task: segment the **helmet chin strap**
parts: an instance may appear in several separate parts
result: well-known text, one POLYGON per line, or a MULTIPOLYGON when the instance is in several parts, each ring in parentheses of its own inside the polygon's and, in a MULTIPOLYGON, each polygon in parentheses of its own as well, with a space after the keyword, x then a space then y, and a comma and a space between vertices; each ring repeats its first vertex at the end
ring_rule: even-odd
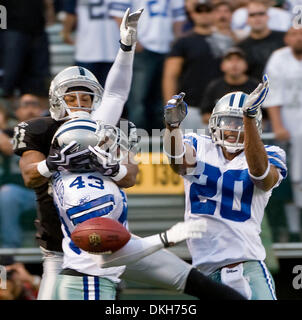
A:
POLYGON ((235 153, 240 151, 244 148, 236 146, 235 146, 223 146, 226 150, 227 152, 231 153, 235 153))
POLYGON ((69 113, 69 118, 73 119, 74 118, 78 118, 91 119, 91 117, 90 113, 89 113, 85 111, 80 111, 70 112, 69 110, 68 115, 69 113))

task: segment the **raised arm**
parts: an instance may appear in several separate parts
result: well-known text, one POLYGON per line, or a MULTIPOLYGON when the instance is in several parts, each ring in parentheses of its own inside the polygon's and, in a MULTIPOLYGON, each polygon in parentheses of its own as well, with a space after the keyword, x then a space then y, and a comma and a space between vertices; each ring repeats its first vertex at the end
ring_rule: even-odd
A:
POLYGON ((271 189, 276 184, 279 179, 279 174, 277 168, 269 163, 268 157, 264 146, 258 131, 255 119, 264 100, 268 91, 268 79, 265 75, 263 81, 249 96, 243 108, 244 115, 243 119, 244 125, 244 149, 248 165, 250 177, 251 177, 255 185, 262 190, 267 191, 271 189))
POLYGON ((166 128, 164 133, 163 144, 164 152, 168 157, 170 161, 170 165, 173 170, 174 171, 179 174, 182 175, 188 174, 190 169, 194 168, 196 164, 196 151, 188 144, 183 142, 183 133, 180 127, 179 128, 181 122, 185 117, 187 113, 187 104, 183 100, 185 93, 181 93, 172 97, 164 108, 164 112, 165 122, 166 128))
POLYGON ((116 125, 122 113, 125 102, 127 101, 131 85, 133 61, 135 49, 135 45, 137 40, 137 27, 138 21, 143 11, 143 8, 131 14, 130 13, 129 9, 127 9, 120 26, 121 48, 120 48, 114 63, 108 74, 105 85, 102 102, 99 108, 92 113, 92 118, 95 120, 102 120, 104 123, 116 125))

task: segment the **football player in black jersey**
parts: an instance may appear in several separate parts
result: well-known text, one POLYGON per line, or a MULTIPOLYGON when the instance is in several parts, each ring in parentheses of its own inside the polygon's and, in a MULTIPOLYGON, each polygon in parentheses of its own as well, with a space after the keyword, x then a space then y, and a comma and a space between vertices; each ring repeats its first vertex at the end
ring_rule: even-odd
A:
MULTIPOLYGON (((53 80, 50 87, 50 109, 51 117, 43 117, 24 122, 15 127, 14 138, 14 152, 21 157, 20 162, 20 168, 26 186, 35 190, 38 204, 38 215, 35 223, 37 230, 36 236, 42 251, 44 260, 44 270, 38 299, 49 299, 51 295, 51 290, 56 274, 61 270, 62 258, 62 234, 58 217, 51 196, 48 192, 48 184, 49 178, 58 167, 70 169, 83 154, 72 153, 73 149, 71 145, 65 151, 52 149, 51 144, 54 133, 64 121, 73 117, 89 117, 90 112, 95 121, 99 119, 115 125, 119 118, 129 93, 132 73, 132 66, 136 36, 137 22, 143 10, 139 10, 131 15, 127 9, 120 28, 121 46, 115 61, 108 75, 104 91, 92 73, 82 67, 70 67, 60 72, 53 80), (63 163, 63 159, 68 160, 63 163)), ((121 179, 115 182, 122 187, 128 187, 134 184, 138 166, 129 164, 128 171, 118 172, 111 172, 117 174, 121 179)))

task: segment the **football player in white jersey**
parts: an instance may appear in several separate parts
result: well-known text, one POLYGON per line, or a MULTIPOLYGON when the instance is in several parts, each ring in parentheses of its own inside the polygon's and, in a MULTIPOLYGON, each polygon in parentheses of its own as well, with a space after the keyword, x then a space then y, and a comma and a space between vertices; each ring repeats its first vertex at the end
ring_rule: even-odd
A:
MULTIPOLYGON (((133 53, 136 40, 136 25, 142 9, 130 15, 128 9, 121 25, 121 49, 107 78, 104 93, 89 71, 83 68, 73 67, 62 71, 53 81, 50 91, 51 117, 46 117, 20 124, 15 128, 15 152, 21 156, 20 166, 26 186, 34 188, 37 194, 39 207, 37 225, 38 231, 37 236, 43 255, 43 274, 38 299, 51 299, 54 284, 57 276, 62 268, 62 235, 58 218, 52 199, 48 193, 48 182, 54 172, 60 167, 70 168, 76 165, 78 158, 82 156, 81 151, 72 153, 73 143, 62 150, 49 150, 54 133, 65 120, 76 117, 87 117, 92 107, 96 108, 91 115, 95 119, 100 119, 107 123, 116 124, 121 114, 130 86, 133 53)), ((129 264, 122 276, 127 280, 137 281, 183 292, 201 299, 243 299, 242 295, 226 286, 217 284, 207 278, 186 262, 166 250, 161 250, 136 262, 129 264)), ((135 181, 136 166, 130 163, 123 165, 116 165, 110 175, 116 174, 115 181, 121 188, 133 185, 135 181)))
POLYGON ((103 175, 106 167, 110 170, 114 167, 113 163, 122 161, 128 154, 128 137, 117 127, 99 124, 86 118, 78 118, 64 123, 54 135, 53 144, 57 144, 61 147, 68 146, 72 140, 77 141, 77 148, 83 150, 89 149, 92 153, 92 165, 87 164, 87 169, 82 165, 82 169, 77 172, 63 171, 53 174, 51 182, 53 193, 54 202, 60 217, 64 237, 62 246, 64 252, 63 269, 56 280, 54 299, 85 300, 92 299, 110 300, 115 298, 115 284, 119 282, 119 277, 125 269, 125 265, 136 261, 158 250, 173 245, 190 237, 199 238, 206 229, 206 220, 181 222, 177 224, 164 233, 146 238, 133 238, 121 249, 112 254, 93 255, 78 248, 71 239, 71 234, 77 224, 92 218, 105 216, 116 220, 127 226, 127 204, 126 195, 114 182, 115 177, 107 177, 103 175))
MULTIPOLYGON (((94 119, 101 119, 107 123, 116 124, 120 117, 130 89, 133 59, 136 40, 137 24, 143 10, 141 9, 131 14, 126 10, 120 29, 120 48, 114 63, 107 77, 104 90, 91 72, 84 68, 76 67, 67 68, 62 71, 53 79, 50 89, 50 109, 51 117, 43 117, 21 123, 15 128, 14 143, 14 150, 17 155, 21 156, 20 167, 24 181, 26 186, 35 190, 38 203, 38 208, 36 224, 37 230, 37 239, 43 255, 43 274, 38 299, 49 299, 55 277, 61 269, 62 259, 62 234, 60 230, 60 224, 51 198, 48 194, 48 181, 52 175, 52 171, 56 171, 58 165, 49 158, 50 147, 53 135, 57 129, 66 119, 87 114, 87 108, 94 108, 93 113, 94 119), (93 98, 92 102, 89 97, 93 98)), ((131 185, 135 181, 127 180, 127 176, 120 177, 121 181, 131 185)), ((57 154, 58 158, 67 156, 55 150, 52 155, 57 154)), ((71 161, 70 154, 67 159, 71 161)), ((71 163, 65 163, 66 167, 71 163)), ((75 160, 77 155, 73 154, 75 160)))
POLYGON ((183 136, 179 125, 187 114, 186 104, 183 100, 184 93, 173 97, 165 108, 165 116, 166 128, 164 138, 164 149, 170 158, 172 169, 184 177, 186 207, 185 214, 185 220, 206 218, 208 222, 208 231, 201 240, 188 240, 188 245, 193 261, 193 265, 212 279, 229 285, 240 292, 249 299, 276 299, 274 284, 273 280, 264 262, 265 256, 265 250, 260 240, 261 224, 265 208, 271 195, 273 188, 277 187, 287 174, 287 170, 284 151, 276 146, 264 146, 261 140, 261 106, 266 96, 268 89, 268 79, 265 75, 262 82, 250 95, 240 92, 233 92, 226 95, 219 100, 213 110, 209 123, 211 137, 200 134, 189 133, 183 136))

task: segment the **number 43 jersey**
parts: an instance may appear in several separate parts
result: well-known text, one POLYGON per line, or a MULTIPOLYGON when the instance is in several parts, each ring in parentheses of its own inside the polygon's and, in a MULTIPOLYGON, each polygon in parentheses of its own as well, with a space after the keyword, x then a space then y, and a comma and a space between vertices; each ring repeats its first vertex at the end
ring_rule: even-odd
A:
MULTIPOLYGON (((208 223, 208 229, 201 239, 189 239, 187 243, 192 257, 194 266, 198 266, 203 273, 209 274, 226 265, 242 261, 265 259, 265 250, 260 239, 261 224, 265 208, 271 195, 272 189, 266 192, 256 187, 249 176, 248 167, 244 151, 230 161, 225 159, 221 147, 214 144, 210 137, 191 133, 184 136, 184 142, 192 146, 196 151, 197 165, 192 174, 184 176, 185 193, 186 201, 185 219, 197 219, 201 217, 206 218, 208 223)), ((265 146, 270 164, 275 166, 279 172, 279 179, 274 187, 277 187, 286 176, 287 172, 285 152, 277 146, 265 146)))
POLYGON ((112 281, 119 282, 118 278, 123 272, 126 266, 107 268, 99 268, 89 253, 78 248, 71 239, 71 235, 77 224, 95 217, 104 217, 111 218, 118 221, 127 227, 127 201, 125 193, 117 187, 117 185, 108 178, 103 177, 97 172, 81 173, 57 172, 52 179, 52 186, 54 202, 60 217, 62 231, 64 236, 62 245, 64 253, 63 268, 70 268, 86 274, 108 278, 112 281))

